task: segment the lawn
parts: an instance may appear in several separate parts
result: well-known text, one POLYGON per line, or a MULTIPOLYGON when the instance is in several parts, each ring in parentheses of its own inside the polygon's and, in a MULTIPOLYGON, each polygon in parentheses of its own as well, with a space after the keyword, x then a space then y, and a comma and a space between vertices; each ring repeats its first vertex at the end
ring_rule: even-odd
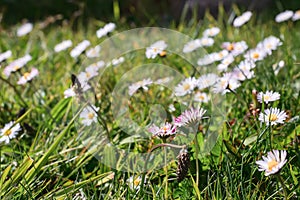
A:
POLYGON ((174 22, 163 28, 157 26, 154 19, 145 26, 137 28, 124 22, 115 7, 115 21, 86 20, 80 17, 76 22, 57 15, 35 23, 25 22, 2 28, 0 34, 0 157, 0 199, 294 199, 298 199, 300 195, 300 43, 300 15, 297 9, 267 18, 262 14, 241 10, 234 6, 227 14, 220 5, 218 18, 214 18, 208 11, 200 21, 195 16, 186 20, 184 14, 179 22, 174 22))

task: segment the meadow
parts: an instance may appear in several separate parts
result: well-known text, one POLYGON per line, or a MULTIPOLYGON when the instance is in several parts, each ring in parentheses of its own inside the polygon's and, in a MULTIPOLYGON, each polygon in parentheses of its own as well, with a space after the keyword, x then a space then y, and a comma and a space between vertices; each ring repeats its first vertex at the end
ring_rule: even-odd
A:
POLYGON ((235 7, 227 14, 220 5, 218 18, 214 18, 208 11, 200 21, 195 16, 188 20, 183 15, 178 23, 170 23, 169 27, 159 28, 153 19, 145 28, 127 24, 116 13, 115 20, 110 22, 93 19, 86 20, 79 18, 75 27, 73 20, 65 20, 60 14, 35 23, 25 22, 2 28, 0 34, 0 157, 0 199, 197 199, 298 199, 300 195, 300 50, 300 12, 295 9, 267 19, 254 12, 241 10, 235 7))

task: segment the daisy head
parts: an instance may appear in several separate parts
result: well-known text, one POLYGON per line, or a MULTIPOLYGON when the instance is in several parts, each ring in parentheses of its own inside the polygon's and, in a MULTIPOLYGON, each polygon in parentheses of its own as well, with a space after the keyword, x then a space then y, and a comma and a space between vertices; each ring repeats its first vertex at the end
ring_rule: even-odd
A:
POLYGON ((260 92, 258 93, 257 98, 257 99, 260 103, 265 102, 267 105, 270 102, 272 102, 280 99, 280 94, 277 92, 270 91, 266 91, 266 93, 260 92))
POLYGON ((23 85, 30 81, 39 74, 39 71, 35 68, 31 68, 33 69, 29 72, 24 73, 22 77, 21 77, 17 83, 17 84, 22 85, 23 85))
POLYGON ((192 108, 184 111, 177 119, 177 124, 179 127, 182 126, 186 126, 195 125, 201 121, 199 120, 202 120, 204 115, 206 112, 207 111, 202 108, 198 107, 199 108, 192 108))
POLYGON ((190 77, 188 78, 187 78, 180 82, 175 88, 175 95, 178 96, 185 96, 186 94, 190 94, 195 88, 197 83, 197 79, 194 77, 190 77))
POLYGON ((287 153, 285 150, 280 150, 282 151, 276 150, 274 150, 267 153, 267 157, 264 156, 262 157, 263 159, 255 162, 257 164, 259 168, 258 170, 261 171, 265 171, 265 176, 269 176, 269 175, 277 173, 284 165, 287 161, 286 159, 287 153))
POLYGON ((85 126, 89 126, 93 123, 91 122, 97 122, 97 113, 99 110, 99 108, 94 106, 95 105, 90 105, 92 106, 88 106, 84 108, 80 114, 80 118, 83 125, 85 126))
POLYGON ((236 27, 240 27, 249 21, 252 15, 252 12, 251 11, 247 11, 245 12, 240 16, 235 19, 233 23, 233 26, 236 27))
POLYGON ((21 131, 21 128, 19 123, 15 124, 15 123, 16 122, 12 121, 10 122, 6 124, 5 124, 4 128, 0 129, 0 142, 5 142, 7 145, 10 141, 10 140, 16 137, 19 131, 21 131))
POLYGON ((208 29, 207 29, 203 32, 203 36, 206 37, 213 37, 217 35, 218 33, 219 35, 220 29, 217 27, 213 27, 208 29))
POLYGON ((160 127, 155 126, 157 125, 151 125, 149 129, 147 130, 153 134, 153 136, 158 137, 162 139, 166 139, 170 137, 171 136, 175 136, 176 132, 176 125, 174 125, 170 123, 167 122, 165 123, 160 127))
POLYGON ((264 113, 260 113, 259 117, 259 121, 266 123, 268 125, 274 125, 279 124, 277 123, 283 124, 287 117, 287 115, 285 111, 280 111, 280 109, 276 108, 265 109, 264 113))
POLYGON ((293 11, 289 10, 285 10, 287 11, 282 12, 277 15, 276 14, 275 21, 278 23, 283 22, 288 20, 293 17, 294 14, 293 11))
POLYGON ((146 52, 146 54, 145 52, 147 58, 149 59, 149 58, 153 59, 158 55, 159 55, 163 54, 165 49, 167 48, 167 43, 166 45, 165 41, 161 40, 159 41, 158 41, 154 43, 149 47, 147 47, 146 52))

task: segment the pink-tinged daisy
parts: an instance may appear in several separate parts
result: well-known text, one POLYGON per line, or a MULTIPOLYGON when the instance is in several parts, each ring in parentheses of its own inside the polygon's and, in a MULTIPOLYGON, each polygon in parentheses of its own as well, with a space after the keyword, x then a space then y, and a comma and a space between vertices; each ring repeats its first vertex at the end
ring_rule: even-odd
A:
POLYGON ((178 96, 184 96, 191 93, 195 88, 197 84, 197 79, 194 77, 191 77, 187 78, 180 82, 175 88, 175 95, 178 96))
POLYGON ((107 35, 109 33, 115 30, 116 26, 114 23, 110 23, 106 24, 103 28, 101 28, 98 30, 96 32, 97 37, 100 38, 107 35))
POLYGON ((251 19, 252 13, 251 11, 247 11, 245 12, 240 16, 236 18, 233 22, 233 26, 236 27, 240 27, 246 23, 251 19))
POLYGON ((184 111, 180 116, 175 119, 176 123, 176 125, 180 127, 182 126, 197 125, 195 124, 200 123, 200 120, 202 120, 204 115, 206 112, 207 111, 202 108, 198 107, 199 108, 191 108, 187 110, 184 111))
POLYGON ((0 63, 5 60, 9 58, 10 56, 11 58, 12 52, 9 50, 0 54, 0 63))
POLYGON ((24 73, 22 77, 21 77, 17 83, 17 84, 22 85, 23 85, 30 81, 39 74, 39 71, 35 68, 31 68, 33 69, 29 72, 24 73))
POLYGON ((92 106, 88 106, 84 108, 80 114, 81 123, 86 126, 90 126, 93 122, 97 122, 97 113, 95 113, 99 111, 99 108, 94 106, 95 105, 90 105, 92 106))
POLYGON ((31 32, 33 28, 33 24, 30 23, 26 23, 24 24, 18 28, 17 32, 17 36, 20 37, 25 35, 31 32))
POLYGON ((32 58, 28 53, 26 56, 25 54, 25 56, 15 60, 9 64, 9 65, 4 68, 4 74, 7 76, 5 77, 9 77, 12 72, 16 72, 17 71, 27 64, 32 58))
POLYGON ((131 97, 134 93, 136 93, 137 90, 141 88, 146 91, 148 91, 148 86, 152 84, 154 82, 149 78, 145 79, 144 79, 140 81, 134 83, 130 85, 128 89, 130 90, 128 92, 131 97))
POLYGON ((276 14, 275 21, 278 23, 283 22, 288 20, 293 17, 294 14, 293 11, 289 10, 285 10, 287 11, 282 12, 277 15, 276 14))
POLYGON ((176 126, 170 123, 167 122, 165 123, 160 127, 155 126, 157 125, 151 125, 148 130, 148 131, 152 133, 153 135, 154 136, 158 137, 162 139, 165 139, 171 136, 174 136, 176 133, 176 126))
POLYGON ((266 91, 266 93, 260 92, 258 93, 257 98, 257 99, 260 103, 265 102, 267 105, 270 102, 272 102, 280 99, 280 94, 277 92, 270 91, 266 91))
POLYGON ((146 53, 145 53, 147 58, 150 59, 150 58, 152 59, 156 58, 156 56, 160 54, 167 48, 167 43, 166 45, 165 41, 161 40, 159 41, 158 41, 154 43, 149 47, 146 48, 146 53))
POLYGON ((206 37, 213 37, 220 33, 220 28, 216 27, 212 27, 212 28, 207 29, 203 32, 203 36, 206 37))
POLYGON ((203 103, 207 103, 210 99, 210 97, 206 94, 208 93, 200 92, 196 92, 194 95, 194 101, 200 102, 203 103))
POLYGON ((77 57, 86 50, 87 47, 90 46, 90 41, 86 40, 84 40, 81 42, 76 46, 72 49, 70 53, 71 57, 75 58, 77 57))
POLYGON ((72 46, 72 41, 70 40, 65 40, 55 46, 54 49, 54 51, 58 53, 59 52, 65 50, 70 47, 72 46))
POLYGON ((199 90, 201 90, 209 87, 214 85, 218 80, 219 77, 215 74, 211 73, 207 74, 205 74, 201 76, 197 79, 197 86, 199 90))
POLYGON ((10 140, 16 137, 19 131, 21 131, 21 128, 19 123, 15 124, 15 123, 16 122, 12 121, 10 122, 6 124, 5 123, 4 129, 3 127, 0 131, 0 142, 6 142, 4 143, 8 144, 10 140))
POLYGON ((293 21, 296 21, 300 19, 300 10, 297 10, 294 14, 292 18, 293 21))
POLYGON ((259 167, 258 171, 265 171, 265 176, 268 176, 272 174, 276 174, 284 165, 287 161, 286 159, 287 153, 285 150, 280 150, 282 151, 276 150, 274 150, 267 153, 267 157, 263 156, 262 158, 264 159, 257 161, 256 162, 256 163, 259 167))
POLYGON ((285 111, 280 111, 280 109, 276 108, 272 108, 264 110, 264 113, 260 113, 259 117, 259 121, 266 123, 268 125, 274 125, 279 124, 277 123, 283 124, 287 117, 287 115, 285 111))

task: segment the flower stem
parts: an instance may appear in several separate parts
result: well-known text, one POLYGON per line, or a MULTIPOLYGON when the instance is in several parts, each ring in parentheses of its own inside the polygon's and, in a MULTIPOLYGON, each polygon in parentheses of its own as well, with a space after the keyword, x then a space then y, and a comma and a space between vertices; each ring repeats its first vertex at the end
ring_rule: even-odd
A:
POLYGON ((196 132, 194 141, 195 145, 195 153, 196 157, 195 155, 196 165, 196 184, 198 188, 199 185, 199 166, 198 159, 199 149, 199 145, 197 135, 197 130, 196 132))
POLYGON ((284 181, 281 175, 278 173, 277 176, 276 176, 282 186, 285 198, 286 199, 288 199, 288 195, 287 191, 288 189, 284 183, 284 181))

